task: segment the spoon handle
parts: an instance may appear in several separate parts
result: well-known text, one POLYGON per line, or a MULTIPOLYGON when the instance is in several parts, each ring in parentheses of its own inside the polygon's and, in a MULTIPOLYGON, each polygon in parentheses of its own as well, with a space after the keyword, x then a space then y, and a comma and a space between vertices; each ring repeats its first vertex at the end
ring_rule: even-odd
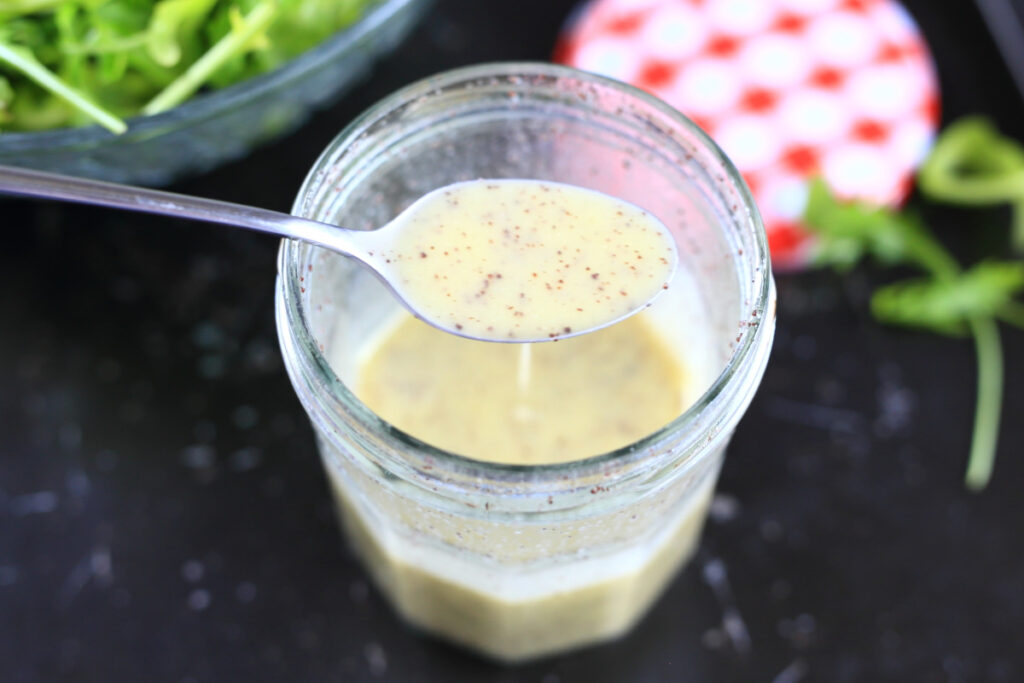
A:
POLYGON ((4 193, 101 206, 145 213, 156 214, 240 227, 316 244, 366 262, 370 259, 365 242, 369 232, 348 230, 327 224, 273 211, 221 201, 144 188, 0 165, 0 193, 4 193))

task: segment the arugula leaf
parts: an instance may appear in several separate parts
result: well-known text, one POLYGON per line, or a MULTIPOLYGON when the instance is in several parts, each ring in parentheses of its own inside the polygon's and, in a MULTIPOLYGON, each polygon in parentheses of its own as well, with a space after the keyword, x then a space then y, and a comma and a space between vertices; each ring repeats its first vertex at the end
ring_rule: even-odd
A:
POLYGON ((986 205, 1024 199, 1024 148, 1014 140, 1001 135, 987 119, 980 117, 967 117, 947 126, 918 172, 918 183, 923 193, 932 198, 947 202, 974 205, 986 205))
POLYGON ((173 82, 143 107, 142 113, 152 115, 176 106, 190 97, 219 68, 230 59, 243 53, 259 42, 261 34, 274 19, 277 11, 276 5, 272 2, 264 2, 250 11, 243 19, 239 17, 235 22, 231 32, 223 38, 189 68, 180 78, 173 82))
POLYGON ((185 44, 190 38, 194 38, 195 31, 199 28, 217 0, 162 0, 154 6, 147 33, 147 51, 156 63, 166 67, 173 67, 179 63, 186 49, 185 44))
POLYGON ((17 15, 45 11, 61 4, 65 0, 0 0, 0 18, 4 18, 4 15, 17 15))
POLYGON ((831 266, 845 272, 869 255, 885 265, 914 264, 930 273, 946 277, 957 273, 958 265, 948 252, 928 231, 917 217, 909 213, 900 213, 881 206, 874 206, 861 202, 842 202, 832 193, 825 181, 819 178, 812 181, 804 217, 805 225, 818 236, 815 259, 818 266, 831 266))
POLYGON ((1014 248, 1019 252, 1024 252, 1024 147, 1014 140, 1002 135, 987 119, 980 117, 968 117, 950 125, 939 138, 918 173, 918 184, 924 194, 936 200, 966 205, 986 205, 1010 203, 1014 214, 1012 232, 1014 248))
POLYGON ((880 288, 872 295, 871 310, 876 319, 884 323, 921 328, 948 335, 963 335, 969 332, 971 318, 996 316, 1024 287, 1024 262, 989 262, 980 264, 953 278, 925 278, 908 280, 880 288))
POLYGON ((114 133, 123 133, 128 127, 122 120, 91 101, 83 94, 69 87, 54 74, 44 67, 29 50, 0 42, 0 62, 22 73, 43 88, 58 96, 114 133))

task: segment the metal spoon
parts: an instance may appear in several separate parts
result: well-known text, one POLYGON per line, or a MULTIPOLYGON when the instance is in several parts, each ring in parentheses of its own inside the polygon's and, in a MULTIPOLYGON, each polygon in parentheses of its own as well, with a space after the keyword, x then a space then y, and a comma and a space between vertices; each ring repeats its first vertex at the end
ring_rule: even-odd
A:
MULTIPOLYGON (((419 200, 388 224, 377 230, 352 230, 287 214, 215 200, 183 195, 167 192, 0 165, 0 193, 4 193, 102 206, 139 212, 164 215, 240 227, 307 242, 339 253, 357 260, 371 269, 377 276, 413 314, 430 324, 452 334, 479 340, 523 343, 544 341, 578 335, 614 323, 646 307, 656 292, 605 319, 584 329, 559 328, 557 333, 533 337, 530 333, 512 338, 467 332, 462 325, 441 318, 416 304, 426 305, 422 296, 417 300, 417 291, 403 287, 395 266, 385 255, 409 222, 402 220, 414 214, 418 206, 429 198, 456 186, 435 190, 419 200)), ((667 277, 673 272, 677 261, 674 244, 665 226, 653 219, 666 244, 671 244, 671 262, 667 277)))

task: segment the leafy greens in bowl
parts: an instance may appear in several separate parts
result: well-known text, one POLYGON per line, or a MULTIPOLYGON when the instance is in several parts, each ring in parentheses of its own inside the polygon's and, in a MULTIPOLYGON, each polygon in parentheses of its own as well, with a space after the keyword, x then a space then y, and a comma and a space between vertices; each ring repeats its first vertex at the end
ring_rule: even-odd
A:
POLYGON ((366 73, 373 58, 391 49, 412 27, 426 0, 105 0, 0 0, 0 164, 17 165, 132 183, 163 184, 184 173, 207 169, 299 125, 313 107, 329 102, 366 73))

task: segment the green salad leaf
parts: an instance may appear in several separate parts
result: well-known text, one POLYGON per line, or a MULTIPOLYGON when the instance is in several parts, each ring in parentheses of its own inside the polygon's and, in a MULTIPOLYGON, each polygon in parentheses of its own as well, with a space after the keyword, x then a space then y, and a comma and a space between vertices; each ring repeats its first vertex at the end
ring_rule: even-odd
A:
POLYGON ((156 114, 176 106, 190 97, 220 68, 233 59, 237 59, 254 46, 265 44, 266 38, 260 34, 271 24, 277 12, 276 4, 272 2, 263 2, 255 7, 243 18, 237 12, 232 15, 232 26, 228 33, 189 67, 185 73, 170 84, 142 108, 142 113, 149 115, 156 114))
POLYGON ((968 333, 971 319, 980 316, 992 318, 998 316, 1003 308, 1024 288, 1024 262, 985 262, 951 278, 922 278, 905 280, 878 289, 872 296, 871 310, 875 318, 886 323, 920 328, 947 335, 964 335, 968 333))
POLYGON ((818 236, 814 257, 817 265, 829 265, 841 271, 849 270, 865 257, 872 257, 884 265, 912 263, 931 273, 953 274, 958 268, 956 262, 913 213, 896 212, 886 207, 870 205, 862 202, 841 202, 831 191, 825 181, 819 178, 812 181, 804 217, 805 222, 818 236))
POLYGON ((951 203, 980 206, 1007 203, 1013 207, 1013 242, 1017 252, 1024 252, 1024 146, 1012 139, 1004 136, 984 117, 968 117, 950 125, 939 139, 918 174, 919 186, 925 195, 937 200, 951 203))
POLYGON ((196 34, 215 4, 216 0, 162 0, 156 3, 150 17, 146 34, 146 52, 159 65, 170 69, 178 64, 186 54, 196 54, 201 50, 196 38, 196 34))
POLYGON ((374 0, 0 0, 0 132, 41 130, 99 123, 116 134, 125 131, 127 117, 157 113, 179 105, 202 90, 225 87, 279 67, 358 19, 374 0))
MULTIPOLYGON (((128 129, 123 120, 95 103, 75 89, 70 87, 58 76, 49 70, 37 60, 34 54, 27 48, 10 45, 0 42, 0 64, 5 64, 12 69, 18 71, 37 85, 93 119, 115 133, 121 133, 128 129)), ((15 107, 19 104, 16 100, 15 107)), ((18 112, 14 110, 16 117, 18 112)))

